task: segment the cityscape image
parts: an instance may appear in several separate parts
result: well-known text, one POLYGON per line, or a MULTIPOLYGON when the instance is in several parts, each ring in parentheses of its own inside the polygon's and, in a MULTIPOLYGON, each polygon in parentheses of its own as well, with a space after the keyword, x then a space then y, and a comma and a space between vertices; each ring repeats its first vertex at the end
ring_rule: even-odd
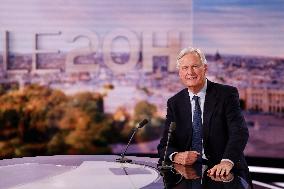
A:
POLYGON ((78 0, 70 1, 64 0, 42 1, 28 0, 24 3, 20 0, 1 0, 0 15, 0 159, 29 156, 64 154, 119 154, 123 152, 134 127, 145 117, 151 122, 139 130, 128 150, 128 154, 157 154, 157 148, 164 129, 167 99, 184 88, 179 78, 176 66, 176 56, 182 48, 192 46, 202 49, 206 56, 208 67, 208 80, 237 87, 240 96, 240 103, 249 131, 250 137, 244 154, 249 157, 284 158, 284 75, 284 1, 276 0, 265 1, 261 0, 230 0, 176 0, 137 1, 129 0, 78 0))

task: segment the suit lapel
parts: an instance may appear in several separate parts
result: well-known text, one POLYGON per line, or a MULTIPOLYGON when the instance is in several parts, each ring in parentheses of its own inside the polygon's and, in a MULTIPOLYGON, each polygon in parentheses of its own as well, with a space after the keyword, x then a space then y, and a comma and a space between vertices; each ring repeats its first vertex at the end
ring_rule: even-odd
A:
POLYGON ((183 96, 180 106, 181 108, 182 106, 182 115, 184 115, 185 125, 186 126, 185 131, 187 138, 186 147, 185 145, 185 150, 189 150, 191 145, 192 127, 192 113, 191 108, 190 97, 188 91, 188 89, 184 89, 183 96))
POLYGON ((209 123, 213 112, 216 104, 217 102, 217 98, 216 91, 214 87, 214 83, 208 80, 206 93, 204 105, 203 120, 203 131, 204 147, 206 146, 208 139, 210 127, 209 129, 209 123))

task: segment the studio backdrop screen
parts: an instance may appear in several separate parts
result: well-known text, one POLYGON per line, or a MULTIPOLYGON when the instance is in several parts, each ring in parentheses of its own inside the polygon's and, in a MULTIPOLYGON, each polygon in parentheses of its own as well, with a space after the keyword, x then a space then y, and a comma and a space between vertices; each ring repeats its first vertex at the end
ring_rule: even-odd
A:
POLYGON ((208 76, 209 80, 238 87, 240 97, 240 104, 250 132, 250 138, 245 152, 247 156, 260 157, 284 158, 284 84, 284 11, 284 1, 275 0, 267 1, 256 0, 252 1, 198 0, 85 0, 41 0, 0 0, 0 158, 62 154, 98 154, 121 153, 137 123, 146 118, 151 122, 139 130, 128 153, 157 153, 156 149, 164 128, 167 99, 184 88, 179 79, 176 67, 176 57, 181 48, 190 46, 199 47, 205 52, 209 69, 208 76))

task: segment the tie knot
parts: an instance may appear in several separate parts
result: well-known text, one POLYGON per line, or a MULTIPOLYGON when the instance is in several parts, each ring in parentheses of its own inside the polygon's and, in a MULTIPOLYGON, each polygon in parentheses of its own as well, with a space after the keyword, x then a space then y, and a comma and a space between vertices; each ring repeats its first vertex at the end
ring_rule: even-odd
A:
POLYGON ((198 101, 200 97, 199 97, 195 95, 194 94, 193 99, 196 103, 197 101, 198 103, 198 101))

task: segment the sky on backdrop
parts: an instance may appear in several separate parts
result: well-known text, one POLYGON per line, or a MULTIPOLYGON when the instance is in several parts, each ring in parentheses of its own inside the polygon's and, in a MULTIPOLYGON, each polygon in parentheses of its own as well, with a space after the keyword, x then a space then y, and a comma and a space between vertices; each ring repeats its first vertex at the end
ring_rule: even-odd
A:
MULTIPOLYGON (((74 1, 66 0, 44 0, 40 1, 36 0, 0 0, 1 4, 0 9, 0 31, 7 30, 11 31, 11 48, 16 51, 25 52, 31 51, 33 44, 33 37, 31 34, 36 31, 44 31, 48 33, 58 31, 62 31, 61 37, 55 36, 47 38, 46 43, 47 48, 55 46, 71 50, 75 44, 66 44, 71 41, 71 37, 76 33, 83 33, 87 30, 95 32, 99 35, 101 41, 106 33, 120 27, 125 27, 139 34, 143 31, 150 30, 168 31, 172 29, 178 29, 183 28, 191 34, 187 34, 193 37, 193 44, 203 49, 208 53, 214 53, 218 50, 221 53, 243 55, 254 55, 284 57, 284 0, 213 0, 193 0, 193 8, 190 0, 147 0, 143 1, 133 0, 78 0, 74 1)), ((84 46, 87 42, 83 40, 77 42, 75 46, 84 46)), ((127 43, 121 42, 122 48, 127 49, 127 43)), ((0 35, 0 42, 3 43, 3 35, 0 35)), ((0 45, 0 53, 2 50, 2 45, 0 45)))

